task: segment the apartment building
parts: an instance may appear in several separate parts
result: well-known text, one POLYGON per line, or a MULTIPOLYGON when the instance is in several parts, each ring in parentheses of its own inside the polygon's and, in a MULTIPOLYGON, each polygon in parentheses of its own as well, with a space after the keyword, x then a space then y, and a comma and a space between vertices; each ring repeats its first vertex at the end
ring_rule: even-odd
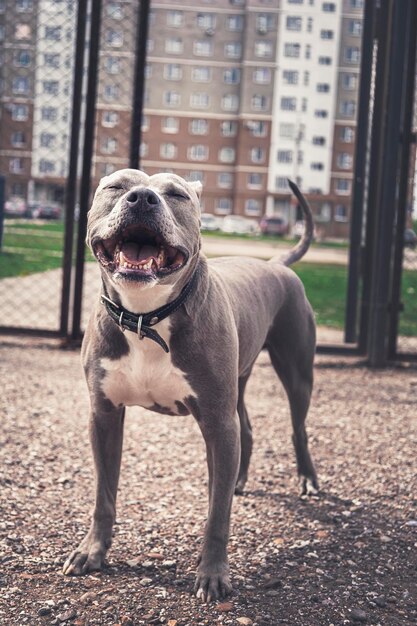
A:
MULTIPOLYGON (((299 215, 288 190, 287 177, 297 180, 311 202, 319 229, 325 234, 347 237, 352 183, 363 0, 204 0, 197 6, 191 1, 164 0, 152 2, 149 28, 145 107, 142 123, 141 167, 151 174, 163 170, 172 171, 191 180, 201 180, 204 186, 203 210, 219 215, 233 213, 258 218, 266 214, 285 216, 291 224, 299 215)), ((1 62, 0 173, 6 175, 7 197, 18 196, 31 200, 62 201, 68 162, 76 8, 76 0, 0 0, 0 36, 1 62)), ((105 175, 128 164, 132 107, 132 93, 138 1, 134 0, 103 0, 95 145, 93 161, 93 186, 105 175)))

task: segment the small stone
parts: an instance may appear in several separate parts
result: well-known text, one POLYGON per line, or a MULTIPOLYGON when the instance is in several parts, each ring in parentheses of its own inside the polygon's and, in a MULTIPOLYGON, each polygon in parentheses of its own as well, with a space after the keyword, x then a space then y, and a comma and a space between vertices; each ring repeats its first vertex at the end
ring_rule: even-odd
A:
POLYGON ((176 561, 174 560, 165 560, 162 562, 162 566, 170 568, 176 566, 176 561))
POLYGON ((283 582, 279 579, 274 578, 272 579, 271 579, 264 584, 264 588, 267 589, 276 589, 282 587, 283 582))
POLYGON ((136 558, 137 559, 133 559, 126 561, 126 564, 130 567, 137 567, 139 563, 138 559, 136 558))
POLYGON ((142 586, 148 586, 153 582, 151 578, 145 577, 141 579, 140 578, 139 584, 142 586))
POLYGON ((70 620, 74 619, 76 617, 77 613, 75 609, 69 609, 69 610, 63 613, 57 615, 57 618, 58 622, 63 623, 70 620))
POLYGON ((170 619, 168 622, 167 626, 177 626, 178 622, 176 619, 170 619))
POLYGON ((38 616, 45 616, 51 614, 52 610, 50 607, 42 607, 37 611, 38 616))
POLYGON ((126 616, 122 616, 121 621, 122 626, 134 626, 134 622, 133 621, 129 616, 125 615, 126 616))
POLYGON ((264 594, 270 597, 275 597, 279 595, 279 592, 275 590, 269 590, 264 594))
POLYGON ((228 612, 234 609, 234 605, 230 602, 222 602, 224 603, 220 603, 217 605, 217 609, 221 612, 228 612))
POLYGON ((380 596, 376 598, 375 597, 374 603, 380 608, 385 608, 387 604, 386 600, 384 596, 380 596))
POLYGON ((353 608, 350 615, 352 621, 354 622, 358 622, 365 623, 367 620, 367 614, 362 609, 353 608))
POLYGON ((93 601, 97 597, 96 593, 89 591, 86 592, 80 596, 79 601, 84 604, 88 604, 93 601))
POLYGON ((148 561, 144 561, 142 564, 142 567, 146 569, 149 569, 154 567, 154 565, 153 561, 149 560, 148 561))
POLYGON ((380 541, 383 543, 388 543, 392 541, 392 540, 389 536, 385 535, 381 535, 383 536, 380 536, 380 541))
POLYGON ((243 626, 252 626, 253 622, 250 618, 246 617, 238 617, 236 621, 243 626))

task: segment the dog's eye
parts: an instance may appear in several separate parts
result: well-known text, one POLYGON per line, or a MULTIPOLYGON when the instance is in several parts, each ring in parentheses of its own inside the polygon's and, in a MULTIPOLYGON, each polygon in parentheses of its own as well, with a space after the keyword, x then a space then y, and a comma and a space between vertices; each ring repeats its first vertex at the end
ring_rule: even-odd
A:
POLYGON ((118 185, 112 185, 105 187, 105 189, 110 190, 122 190, 123 188, 122 186, 118 185))
POLYGON ((184 200, 188 200, 190 199, 189 196, 182 192, 181 192, 174 189, 170 190, 167 190, 164 194, 172 198, 180 199, 184 200))

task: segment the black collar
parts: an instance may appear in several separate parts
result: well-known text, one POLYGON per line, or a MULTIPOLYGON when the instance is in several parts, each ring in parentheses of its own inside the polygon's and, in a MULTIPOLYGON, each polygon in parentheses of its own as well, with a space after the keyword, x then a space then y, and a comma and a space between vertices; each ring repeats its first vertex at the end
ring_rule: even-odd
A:
POLYGON ((110 316, 119 326, 123 331, 128 330, 136 334, 140 340, 146 337, 156 342, 168 353, 169 349, 167 344, 157 331, 150 328, 167 317, 180 308, 187 298, 191 291, 194 285, 197 271, 193 275, 177 298, 165 305, 155 310, 148 313, 142 313, 136 314, 129 311, 114 302, 106 295, 101 295, 101 301, 110 316))

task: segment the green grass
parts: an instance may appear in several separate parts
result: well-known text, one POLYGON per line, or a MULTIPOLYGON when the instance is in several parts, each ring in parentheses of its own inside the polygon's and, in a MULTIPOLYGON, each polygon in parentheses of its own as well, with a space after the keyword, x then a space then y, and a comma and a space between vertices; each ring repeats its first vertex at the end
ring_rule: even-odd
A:
MULTIPOLYGON (((26 275, 61 267, 62 259, 64 227, 62 222, 38 223, 31 221, 6 220, 3 242, 3 249, 0 253, 0 278, 26 275)), ((293 267, 305 285, 306 292, 315 312, 317 324, 339 329, 343 328, 345 312, 347 279, 347 267, 342 265, 299 263, 293 267)), ((404 304, 404 310, 400 316, 400 333, 407 336, 417 336, 417 271, 406 270, 403 274, 402 300, 404 304)), ((235 239, 233 235, 213 233, 203 235, 207 237, 223 237, 229 239, 235 239)), ((257 241, 279 241, 279 238, 261 237, 251 237, 257 241)), ((86 260, 92 260, 89 252, 86 260)), ((248 236, 241 236, 247 240, 248 236)))

